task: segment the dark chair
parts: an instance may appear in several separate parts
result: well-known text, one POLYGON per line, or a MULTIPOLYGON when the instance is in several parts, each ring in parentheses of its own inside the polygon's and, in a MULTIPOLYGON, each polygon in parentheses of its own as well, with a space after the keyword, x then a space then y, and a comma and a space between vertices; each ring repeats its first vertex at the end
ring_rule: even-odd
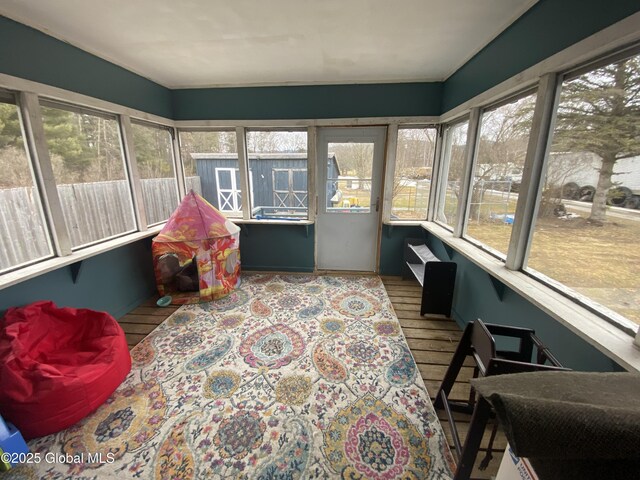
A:
MULTIPOLYGON (((470 355, 474 360, 474 377, 551 370, 566 370, 536 336, 534 330, 523 328, 491 324, 486 324, 479 319, 474 322, 470 322, 466 327, 436 397, 435 408, 445 410, 451 429, 454 446, 458 459, 457 469, 454 480, 465 480, 469 479, 488 421, 494 417, 489 403, 481 397, 477 400, 473 387, 467 402, 451 401, 448 397, 466 358, 470 355), (452 412, 472 414, 471 422, 464 445, 462 446, 452 412), (506 337, 516 341, 517 347, 512 350, 497 350, 494 336, 506 337)), ((491 452, 497 429, 495 423, 490 440, 487 455, 480 468, 486 467, 491 458, 491 452)))

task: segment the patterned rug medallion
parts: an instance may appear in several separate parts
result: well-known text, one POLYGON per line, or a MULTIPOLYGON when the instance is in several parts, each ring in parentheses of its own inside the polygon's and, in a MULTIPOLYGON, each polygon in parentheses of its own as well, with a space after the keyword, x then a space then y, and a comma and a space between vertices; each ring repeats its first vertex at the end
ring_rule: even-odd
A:
POLYGON ((56 453, 59 463, 20 467, 8 475, 29 478, 180 478, 301 479, 324 478, 365 479, 451 479, 452 460, 444 436, 380 278, 362 277, 244 275, 242 287, 223 299, 211 303, 183 306, 131 351, 134 365, 130 376, 97 412, 68 430, 30 442, 31 452, 56 453))

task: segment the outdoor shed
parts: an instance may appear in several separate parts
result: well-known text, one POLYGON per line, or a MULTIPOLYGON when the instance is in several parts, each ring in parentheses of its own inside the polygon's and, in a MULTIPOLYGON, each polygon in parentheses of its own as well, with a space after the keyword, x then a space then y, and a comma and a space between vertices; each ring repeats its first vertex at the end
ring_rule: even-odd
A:
MULTIPOLYGON (((284 215, 294 218, 304 218, 308 203, 307 166, 307 153, 283 153, 269 154, 249 154, 249 177, 252 214, 264 219, 284 215)), ((201 183, 202 195, 222 212, 232 215, 239 212, 241 208, 241 185, 237 153, 196 153, 190 155, 196 162, 196 171, 201 183)), ((330 154, 327 159, 330 178, 337 179, 340 173, 335 154, 330 154)), ((334 195, 337 187, 335 181, 327 185, 329 198, 334 195)))

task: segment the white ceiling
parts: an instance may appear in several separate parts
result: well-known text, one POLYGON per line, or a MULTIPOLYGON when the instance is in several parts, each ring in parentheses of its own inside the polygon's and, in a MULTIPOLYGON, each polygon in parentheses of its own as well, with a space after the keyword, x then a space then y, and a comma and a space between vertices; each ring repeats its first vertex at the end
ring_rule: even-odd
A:
POLYGON ((443 81, 534 4, 537 0, 132 0, 0 0, 0 13, 88 51, 170 88, 226 86, 435 81, 443 81))

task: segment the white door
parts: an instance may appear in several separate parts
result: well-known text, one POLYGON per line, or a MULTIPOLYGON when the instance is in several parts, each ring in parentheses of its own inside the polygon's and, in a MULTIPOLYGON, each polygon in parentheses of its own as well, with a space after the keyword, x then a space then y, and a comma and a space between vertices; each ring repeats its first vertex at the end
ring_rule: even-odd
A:
POLYGON ((321 128, 318 132, 318 187, 318 210, 316 228, 317 269, 328 270, 375 271, 378 246, 378 229, 382 204, 381 191, 385 136, 386 131, 385 127, 368 127, 364 128, 321 128))

